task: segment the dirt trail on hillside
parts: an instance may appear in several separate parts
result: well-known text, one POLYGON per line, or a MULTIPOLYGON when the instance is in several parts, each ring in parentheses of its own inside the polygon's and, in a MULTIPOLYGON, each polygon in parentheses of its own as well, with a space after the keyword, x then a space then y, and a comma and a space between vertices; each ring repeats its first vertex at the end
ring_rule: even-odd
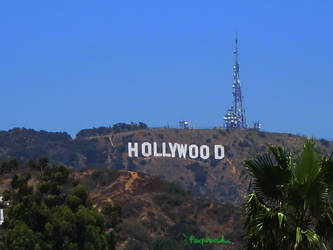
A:
POLYGON ((231 166, 232 167, 231 170, 233 174, 236 174, 236 167, 235 166, 230 159, 225 159, 231 166))
MULTIPOLYGON (((129 171, 128 171, 126 175, 123 172, 121 175, 117 180, 118 181, 114 182, 103 189, 110 191, 110 195, 106 198, 101 199, 107 202, 113 202, 113 198, 121 196, 126 192, 131 193, 137 188, 134 186, 134 182, 139 179, 143 178, 139 176, 137 172, 129 171), (121 189, 118 185, 119 185, 123 186, 122 187, 121 189)), ((92 198, 97 199, 102 196, 101 195, 98 191, 97 193, 91 194, 92 198)))
POLYGON ((137 172, 134 172, 130 171, 129 174, 130 174, 130 178, 125 184, 125 191, 127 191, 132 192, 133 190, 132 186, 133 186, 134 181, 137 179, 141 179, 141 177, 139 177, 137 172))
POLYGON ((109 136, 109 140, 112 146, 113 148, 114 146, 113 141, 112 140, 113 136, 109 136))

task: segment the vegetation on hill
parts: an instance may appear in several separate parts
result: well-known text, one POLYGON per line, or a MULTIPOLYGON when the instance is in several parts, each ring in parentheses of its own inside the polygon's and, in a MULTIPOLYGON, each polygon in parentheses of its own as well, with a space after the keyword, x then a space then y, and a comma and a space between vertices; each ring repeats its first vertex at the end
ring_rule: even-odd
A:
MULTIPOLYGON (((102 169, 78 171, 71 171, 59 165, 50 167, 46 158, 42 158, 37 163, 30 161, 29 166, 18 164, 15 159, 2 165, 6 169, 0 177, 0 192, 11 200, 9 207, 4 201, 6 222, 11 223, 0 227, 0 241, 8 244, 18 237, 24 242, 17 241, 18 247, 27 242, 36 244, 52 237, 56 241, 70 233, 69 228, 75 229, 77 217, 75 210, 82 199, 87 201, 83 206, 89 215, 95 216, 98 210, 104 215, 105 227, 104 233, 117 232, 117 250, 140 249, 202 249, 200 245, 184 248, 184 233, 188 236, 192 235, 198 238, 224 236, 233 243, 228 249, 241 249, 243 232, 242 228, 244 221, 240 209, 231 204, 219 204, 206 200, 196 198, 189 192, 182 189, 179 185, 167 182, 157 177, 153 177, 148 175, 124 170, 102 169), (9 225, 15 225, 14 220, 24 220, 29 230, 23 229, 19 226, 14 228, 9 225), (71 217, 63 218, 59 206, 75 217, 67 224, 66 219, 71 217), (47 223, 51 224, 53 229, 45 232, 37 228, 46 228, 47 223), (22 201, 16 202, 11 195, 18 198, 23 196, 22 201), (22 229, 22 233, 30 236, 25 238, 18 235, 22 229), (87 189, 81 186, 86 186, 91 190, 87 199, 87 189), (15 215, 16 211, 20 211, 20 215, 15 215), (60 184, 66 179, 66 184, 60 184), (22 202, 26 206, 19 206, 22 202), (7 241, 3 239, 10 236, 7 241), (68 173, 68 177, 64 178, 68 173), (57 227, 61 224, 61 228, 57 227)), ((219 249, 219 246, 207 245, 205 249, 219 249)))
MULTIPOLYGON (((49 166, 47 158, 41 158, 38 163, 29 162, 30 167, 39 173, 36 180, 33 180, 31 173, 23 175, 14 175, 11 181, 11 188, 3 192, 5 204, 9 203, 5 211, 6 216, 4 224, 2 226, 5 230, 2 240, 2 244, 1 249, 15 250, 23 249, 30 250, 76 249, 97 250, 115 249, 116 241, 116 233, 114 229, 120 222, 121 211, 119 207, 107 206, 103 209, 105 216, 92 207, 92 203, 89 197, 89 192, 87 187, 77 183, 76 182, 74 188, 69 177, 70 172, 65 166, 57 165, 49 166)), ((7 173, 16 168, 13 160, 2 166, 1 171, 5 165, 7 173), (10 168, 7 166, 15 166, 10 168)))
MULTIPOLYGON (((39 216, 46 219, 40 223, 24 222, 26 226, 18 226, 17 231, 14 222, 5 224, 0 230, 4 245, 17 239, 1 233, 3 228, 15 235, 23 232, 29 236, 26 240, 43 245, 45 243, 53 245, 50 235, 68 237, 68 244, 77 240, 65 235, 68 231, 61 231, 57 225, 63 223, 62 211, 55 209, 52 205, 57 204, 76 217, 69 224, 77 230, 77 207, 79 203, 91 218, 99 218, 97 210, 104 214, 104 230, 97 221, 89 225, 99 231, 98 242, 105 242, 111 232, 118 232, 118 249, 183 249, 183 233, 187 235, 194 234, 197 238, 207 236, 220 238, 222 234, 233 243, 230 249, 241 249, 244 219, 238 206, 247 194, 248 181, 238 177, 246 172, 242 160, 267 151, 273 143, 293 153, 293 159, 302 156, 301 147, 307 139, 302 136, 277 133, 269 133, 251 130, 234 131, 218 129, 207 130, 147 129, 145 124, 137 125, 119 124, 109 128, 93 129, 81 133, 75 140, 65 133, 54 133, 24 129, 15 129, 0 133, 0 161, 6 161, 0 165, 0 192, 6 186, 11 191, 6 194, 11 203, 6 214, 25 211, 18 205, 23 203, 33 212, 24 218, 39 216), (152 157, 127 157, 127 142, 174 142, 200 145, 205 144, 211 147, 215 144, 222 144, 225 149, 225 157, 222 161, 211 158, 204 160, 152 157), (87 203, 75 194, 75 187, 87 186, 91 191, 87 203), (61 164, 69 166, 71 170, 66 183, 61 182, 61 177, 66 171, 60 168, 61 164), (47 156, 51 164, 58 164, 53 169, 45 158, 36 163, 28 159, 37 160, 42 155, 47 156), (39 228, 46 225, 46 220, 51 226, 46 236, 39 228), (35 170, 25 169, 28 165, 35 170), (73 172, 73 168, 83 170, 73 172), (30 172, 32 177, 25 177, 30 172), (203 199, 194 198, 193 194, 203 199), (16 210, 10 211, 15 206, 16 210)), ((297 233, 299 241, 298 247, 307 247, 306 237, 311 236, 302 224, 292 223, 288 215, 298 216, 295 210, 289 211, 290 208, 298 209, 297 198, 294 203, 290 203, 291 195, 284 196, 282 201, 264 197, 257 191, 250 201, 258 200, 261 204, 257 203, 259 213, 263 203, 268 208, 261 216, 279 216, 281 224, 268 219, 260 226, 262 234, 254 236, 253 246, 272 243, 260 241, 269 236, 266 229, 273 225, 277 227, 272 233, 277 241, 281 229, 294 233, 294 248, 297 233)), ((321 139, 312 144, 312 149, 325 155, 333 150, 333 142, 321 139)), ((324 242, 326 236, 321 232, 324 230, 311 221, 308 225, 324 242)), ((256 232, 255 225, 262 217, 256 217, 252 214, 255 222, 247 223, 249 232, 256 232)), ((305 186, 301 186, 297 192, 304 199, 305 186)), ((277 161, 273 156, 273 166, 278 166, 277 161)), ((307 216, 311 208, 302 212, 307 216)), ((320 222, 325 217, 315 216, 320 222)), ((289 183, 284 188, 293 186, 289 183)), ((288 192, 283 188, 283 195, 288 192)), ((273 177, 280 176, 274 172, 273 177)), ((293 241, 292 235, 287 239, 293 241)), ((13 218, 20 220, 22 216, 13 218)), ((298 162, 293 162, 292 167, 298 162)))
POLYGON ((139 124, 133 123, 129 124, 123 123, 118 123, 114 125, 111 127, 102 127, 90 129, 84 129, 79 131, 76 136, 78 138, 83 137, 96 136, 100 136, 118 133, 123 132, 132 131, 142 129, 147 129, 148 127, 147 125, 141 122, 137 123, 139 124))
POLYGON ((333 216, 332 201, 331 197, 333 189, 333 161, 332 157, 323 157, 316 151, 314 141, 308 139, 304 146, 299 158, 295 160, 292 154, 287 152, 281 147, 270 146, 269 153, 257 156, 255 159, 244 160, 245 168, 251 178, 250 187, 251 192, 248 196, 246 202, 247 230, 247 245, 246 249, 270 249, 274 250, 295 249, 327 249, 329 242, 333 237, 333 216))
MULTIPOLYGON (((221 238, 222 234, 226 239, 231 241, 232 245, 225 249, 241 249, 244 233, 243 228, 244 222, 244 218, 241 213, 241 209, 231 204, 222 204, 214 203, 208 200, 200 199, 195 198, 190 192, 182 189, 179 185, 167 182, 157 177, 153 177, 145 174, 124 170, 88 170, 82 172, 80 182, 88 185, 91 189, 92 194, 91 198, 98 207, 103 207, 105 203, 111 202, 119 204, 122 208, 122 223, 120 227, 117 249, 121 250, 135 249, 139 250, 154 249, 203 249, 201 245, 194 245, 191 247, 184 247, 184 234, 188 236, 192 235, 198 238, 203 238, 207 237, 216 238, 221 238)), ((204 249, 216 249, 220 249, 220 245, 206 245, 204 249)))
POLYGON ((78 167, 76 153, 77 155, 76 145, 70 136, 64 132, 56 132, 36 131, 32 129, 19 128, 15 128, 8 131, 0 131, 0 161, 6 161, 12 158, 16 158, 19 162, 26 162, 31 159, 37 161, 40 156, 47 156, 51 163, 59 164, 63 163, 69 166, 78 167))
MULTIPOLYGON (((119 170, 124 169, 145 173, 156 176, 160 176, 166 180, 177 183, 186 190, 190 190, 196 196, 220 202, 230 202, 239 205, 247 191, 247 182, 238 177, 245 171, 242 165, 243 160, 265 151, 273 144, 285 147, 296 155, 300 153, 300 149, 306 138, 302 136, 280 133, 270 133, 252 130, 244 130, 238 131, 219 129, 189 129, 185 130, 161 128, 155 129, 146 129, 146 124, 116 124, 110 129, 103 129, 99 132, 94 130, 82 130, 81 136, 73 139, 66 133, 57 133, 24 129, 15 129, 0 133, 0 161, 7 161, 13 157, 26 164, 29 159, 37 160, 41 156, 47 157, 52 164, 62 164, 75 169, 112 169, 119 170), (128 157, 127 152, 128 142, 156 142, 173 142, 201 145, 205 144, 212 148, 216 144, 224 145, 225 152, 225 158, 221 160, 216 160, 212 157, 206 160, 201 160, 155 157, 128 157)), ((333 142, 321 139, 316 141, 315 149, 326 154, 333 150, 333 142)))

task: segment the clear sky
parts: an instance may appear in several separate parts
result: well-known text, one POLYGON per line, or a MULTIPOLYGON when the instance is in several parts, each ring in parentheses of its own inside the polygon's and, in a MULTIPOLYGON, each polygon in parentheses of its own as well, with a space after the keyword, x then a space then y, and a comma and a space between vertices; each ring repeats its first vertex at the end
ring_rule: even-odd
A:
POLYGON ((177 126, 180 119, 189 120, 194 127, 205 127, 222 126, 223 116, 232 103, 233 53, 235 31, 239 33, 239 48, 240 74, 248 123, 252 126, 255 120, 261 120, 264 131, 292 133, 333 140, 333 85, 332 76, 333 54, 333 4, 332 0, 312 1, 221 1, 155 1, 86 1, 82 0, 34 1, 1 1, 0 8, 0 78, 1 93, 0 130, 22 127, 52 131, 65 131, 74 136, 80 129, 112 125, 118 122, 143 122, 152 127, 169 125, 177 126))

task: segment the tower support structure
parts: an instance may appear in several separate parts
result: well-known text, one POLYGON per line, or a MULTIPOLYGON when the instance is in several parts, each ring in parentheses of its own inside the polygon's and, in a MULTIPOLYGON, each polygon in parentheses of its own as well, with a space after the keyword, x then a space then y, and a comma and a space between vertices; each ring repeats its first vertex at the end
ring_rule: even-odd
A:
POLYGON ((234 79, 232 87, 233 89, 233 102, 232 106, 228 110, 225 116, 224 117, 224 127, 227 129, 244 129, 248 127, 246 122, 245 107, 244 109, 243 97, 241 89, 241 84, 239 72, 238 51, 238 40, 237 35, 236 33, 235 46, 234 54, 235 56, 235 63, 233 67, 233 72, 234 70, 233 77, 234 79))

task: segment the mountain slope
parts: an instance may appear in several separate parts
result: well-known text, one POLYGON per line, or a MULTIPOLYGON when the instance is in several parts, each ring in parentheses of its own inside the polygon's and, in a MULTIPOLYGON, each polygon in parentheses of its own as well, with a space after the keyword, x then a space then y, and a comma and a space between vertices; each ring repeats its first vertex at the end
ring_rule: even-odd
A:
MULTIPOLYGON (((14 129, 7 132, 0 132, 0 160, 6 160, 13 157, 26 162, 30 159, 36 159, 42 155, 47 156, 51 163, 62 163, 77 169, 97 168, 120 169, 143 172, 153 176, 159 176, 168 181, 177 183, 183 188, 190 191, 196 196, 220 202, 231 202, 239 205, 242 198, 246 193, 247 182, 240 178, 243 171, 242 161, 259 153, 266 152, 269 145, 273 144, 287 147, 291 152, 299 153, 304 141, 305 137, 286 134, 261 132, 253 130, 232 131, 217 129, 191 129, 185 130, 161 128, 157 129, 139 129, 143 126, 133 129, 125 127, 130 131, 116 130, 98 130, 96 134, 93 129, 82 132, 78 138, 72 139, 67 133, 53 133, 23 129, 14 129), (225 149, 225 158, 219 161, 209 158, 208 160, 152 157, 129 158, 127 152, 128 142, 155 142, 159 143, 164 142, 201 145, 205 144, 211 147, 216 144, 222 144, 225 149), (110 134, 102 134, 109 131, 114 131, 110 134)), ((316 142, 317 149, 327 154, 333 151, 333 143, 322 139, 316 142)))
MULTIPOLYGON (((129 249, 146 249, 150 246, 156 245, 158 241, 161 241, 177 247, 173 249, 184 249, 184 234, 188 236, 193 235, 197 238, 221 238, 222 235, 232 243, 228 245, 213 244, 207 245, 205 249, 241 249, 244 219, 241 214, 241 210, 231 204, 221 204, 210 201, 197 198, 181 189, 178 186, 147 174, 124 170, 95 170, 94 169, 72 172, 72 183, 81 183, 89 187, 90 191, 90 198, 94 207, 101 211, 103 206, 110 204, 119 204, 122 209, 122 223, 120 227, 119 239, 117 247, 118 250, 129 249)), ((39 171, 26 169, 20 169, 0 177, 0 193, 9 188, 11 180, 15 174, 20 175, 31 173, 32 177, 28 184, 35 186, 39 175, 39 171)), ((203 249, 198 245, 194 245, 194 247, 185 249, 203 249)))

